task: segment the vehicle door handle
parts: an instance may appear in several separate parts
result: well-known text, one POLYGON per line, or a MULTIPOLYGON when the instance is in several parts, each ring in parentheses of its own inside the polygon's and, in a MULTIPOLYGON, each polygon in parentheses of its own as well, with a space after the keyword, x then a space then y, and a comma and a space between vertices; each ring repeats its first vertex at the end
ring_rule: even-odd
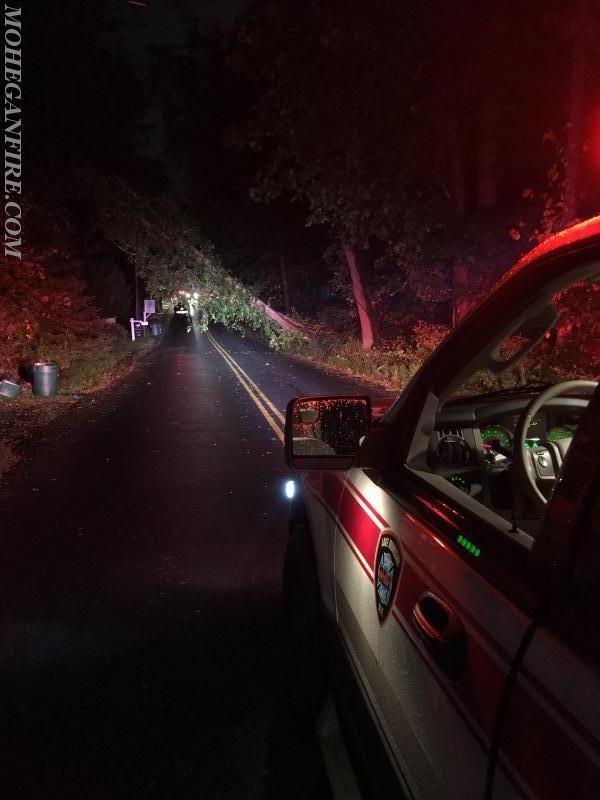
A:
POLYGON ((413 622, 418 633, 426 648, 434 660, 453 681, 458 681, 463 674, 466 667, 467 655, 467 640, 464 627, 459 618, 446 602, 430 592, 425 592, 419 599, 413 609, 413 622))

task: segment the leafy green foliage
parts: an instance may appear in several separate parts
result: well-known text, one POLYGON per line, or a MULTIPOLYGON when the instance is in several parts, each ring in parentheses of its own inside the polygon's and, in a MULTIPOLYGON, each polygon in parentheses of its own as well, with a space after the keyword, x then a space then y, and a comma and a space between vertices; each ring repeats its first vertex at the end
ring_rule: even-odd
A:
POLYGON ((214 269, 210 274, 200 299, 202 326, 206 331, 210 322, 243 333, 250 330, 260 334, 274 351, 289 351, 302 339, 300 334, 283 330, 268 318, 260 307, 256 305, 254 296, 251 290, 233 281, 229 275, 214 269))
POLYGON ((196 222, 182 215, 172 198, 165 196, 154 196, 136 192, 123 180, 117 176, 107 176, 88 167, 78 170, 76 192, 89 202, 93 202, 93 212, 104 235, 122 252, 134 266, 138 276, 144 279, 148 295, 159 298, 172 296, 180 289, 189 291, 198 286, 213 268, 218 268, 218 262, 211 244, 205 240, 196 222))
POLYGON ((136 192, 121 179, 115 176, 103 176, 88 168, 79 172, 77 184, 80 192, 93 199, 96 214, 105 236, 129 258, 138 273, 144 280, 147 292, 155 298, 169 298, 179 291, 198 292, 204 327, 213 322, 241 331, 247 328, 261 333, 278 348, 284 346, 279 342, 280 328, 265 316, 264 311, 256 304, 252 291, 234 279, 224 267, 212 244, 204 236, 197 221, 184 214, 170 197, 157 197, 136 192))

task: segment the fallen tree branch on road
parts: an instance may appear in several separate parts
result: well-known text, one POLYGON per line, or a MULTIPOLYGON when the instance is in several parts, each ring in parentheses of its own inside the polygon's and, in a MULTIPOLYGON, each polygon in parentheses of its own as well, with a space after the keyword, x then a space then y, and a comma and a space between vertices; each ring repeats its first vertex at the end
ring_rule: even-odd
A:
POLYGON ((81 171, 78 183, 95 202, 99 224, 105 236, 126 255, 135 268, 136 274, 142 278, 150 295, 159 298, 171 297, 181 290, 199 293, 203 309, 209 320, 237 328, 248 326, 263 333, 275 349, 285 349, 286 336, 303 334, 303 324, 276 310, 260 299, 226 270, 211 244, 203 235, 197 222, 184 215, 169 198, 142 195, 134 190, 119 176, 105 176, 87 168, 81 171))

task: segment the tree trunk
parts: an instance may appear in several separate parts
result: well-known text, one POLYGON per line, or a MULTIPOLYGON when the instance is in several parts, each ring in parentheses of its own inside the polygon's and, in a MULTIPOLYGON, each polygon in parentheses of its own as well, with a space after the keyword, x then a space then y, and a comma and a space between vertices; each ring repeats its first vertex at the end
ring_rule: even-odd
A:
POLYGON ((566 225, 577 216, 581 181, 582 152, 584 123, 583 117, 585 74, 585 56, 587 33, 589 4, 587 0, 578 0, 575 25, 573 36, 569 98, 568 133, 566 146, 565 165, 565 185, 564 206, 562 224, 566 225))
POLYGON ((283 304, 284 312, 286 315, 290 313, 290 309, 291 307, 290 303, 289 288, 287 278, 287 273, 285 264, 285 260, 283 254, 281 254, 280 259, 281 284, 282 288, 283 304))
POLYGON ((137 264, 134 258, 134 284, 135 306, 135 319, 138 320, 139 318, 139 310, 140 306, 139 299, 139 278, 137 270, 137 264))
MULTIPOLYGON (((292 333, 302 333, 303 327, 300 323, 284 314, 278 312, 258 298, 253 298, 250 303, 257 308, 269 319, 276 324, 283 330, 292 333)), ((239 286, 241 284, 235 284, 239 286)))
POLYGON ((361 330, 362 349, 369 349, 373 346, 374 340, 374 330, 370 306, 360 273, 356 255, 354 248, 342 239, 341 246, 349 268, 353 293, 356 304, 361 330))

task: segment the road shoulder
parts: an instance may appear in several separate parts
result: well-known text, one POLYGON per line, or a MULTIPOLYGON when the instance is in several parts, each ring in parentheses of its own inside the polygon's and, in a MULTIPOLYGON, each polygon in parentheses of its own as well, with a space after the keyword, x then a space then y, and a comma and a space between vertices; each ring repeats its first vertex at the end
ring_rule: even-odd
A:
POLYGON ((15 400, 6 400, 0 397, 0 477, 9 472, 27 455, 33 440, 44 440, 48 429, 54 423, 68 425, 69 414, 83 406, 93 407, 108 393, 112 392, 117 386, 131 384, 142 369, 148 364, 154 349, 145 349, 131 354, 130 358, 123 359, 116 369, 94 388, 77 392, 58 394, 54 397, 36 398, 29 387, 15 400))

